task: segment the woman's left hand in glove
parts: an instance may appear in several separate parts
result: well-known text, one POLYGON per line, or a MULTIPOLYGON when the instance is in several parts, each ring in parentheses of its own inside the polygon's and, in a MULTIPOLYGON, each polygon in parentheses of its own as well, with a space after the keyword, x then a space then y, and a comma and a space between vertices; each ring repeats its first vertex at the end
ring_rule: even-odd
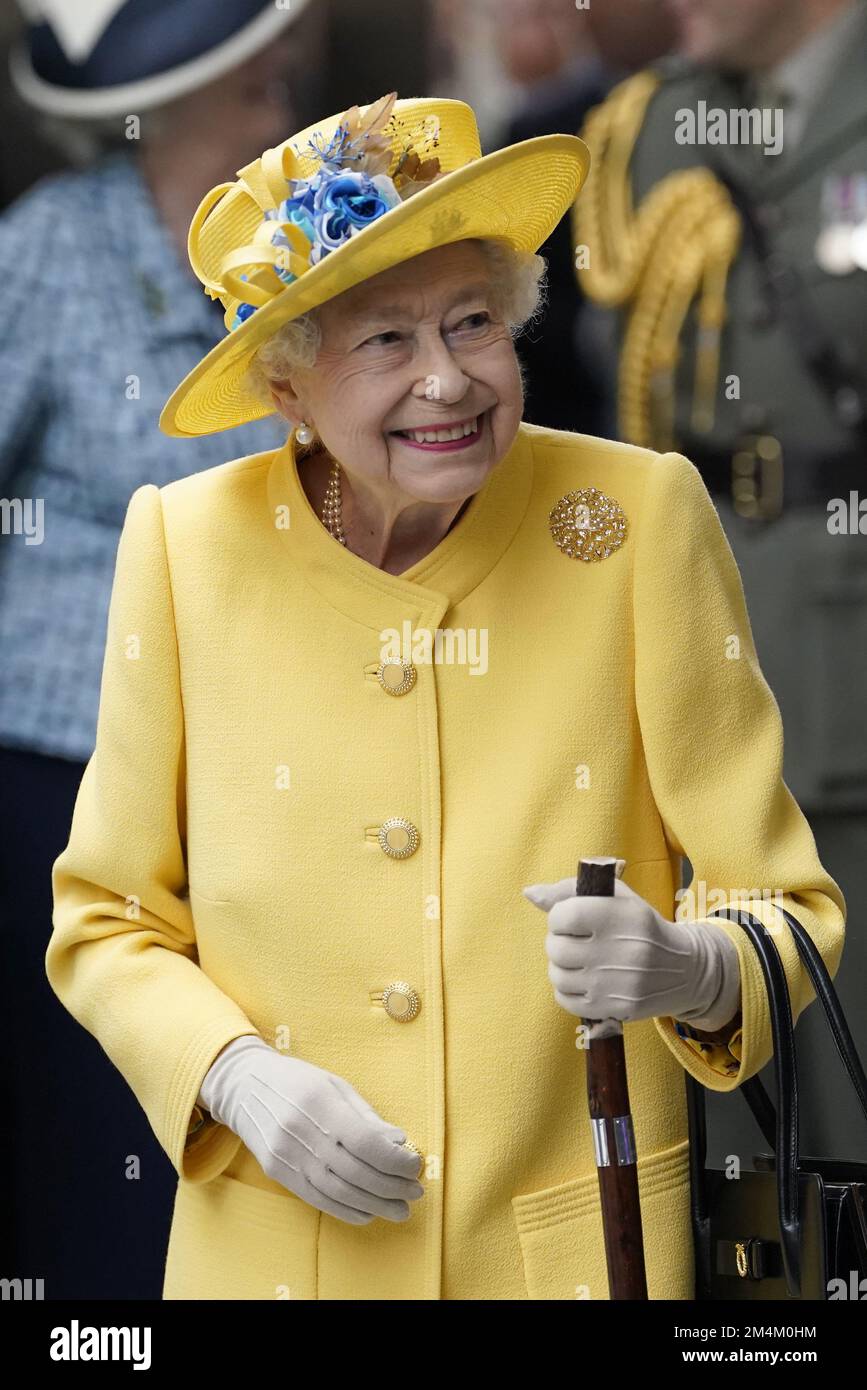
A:
MULTIPOLYGON (((723 1027, 733 1018, 740 1005, 740 973, 737 949, 722 928, 704 921, 671 923, 617 876, 614 883, 614 896, 577 897, 575 875, 555 883, 540 883, 521 890, 532 903, 548 914, 547 954, 549 975, 556 1001, 572 1015, 591 1020, 611 1018, 626 1022, 657 1016, 670 1016, 709 1032, 723 1027)), ((626 861, 617 860, 618 876, 626 861)))

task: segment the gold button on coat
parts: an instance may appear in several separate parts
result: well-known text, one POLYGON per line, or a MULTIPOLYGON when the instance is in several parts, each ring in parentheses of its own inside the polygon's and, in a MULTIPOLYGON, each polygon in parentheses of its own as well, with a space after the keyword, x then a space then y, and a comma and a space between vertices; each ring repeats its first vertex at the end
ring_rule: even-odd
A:
POLYGON ((382 1001, 387 1013, 396 1021, 408 1021, 418 1014, 420 1007, 420 998, 416 990, 404 981, 395 981, 383 990, 382 1001))
POLYGON ((384 852, 391 857, 402 858, 412 855, 418 847, 420 837, 417 828, 405 817, 391 817, 380 826, 378 834, 379 843, 384 852))
POLYGON ((413 687, 417 678, 417 670, 411 662, 395 657, 384 660, 379 665, 376 672, 377 678, 383 689, 391 695, 398 696, 405 694, 413 687))

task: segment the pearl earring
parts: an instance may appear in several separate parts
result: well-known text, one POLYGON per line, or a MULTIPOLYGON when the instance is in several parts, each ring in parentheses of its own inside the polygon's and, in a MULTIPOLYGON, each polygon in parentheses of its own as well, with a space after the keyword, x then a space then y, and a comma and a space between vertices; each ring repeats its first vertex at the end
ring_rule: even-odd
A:
POLYGON ((314 437, 314 430, 307 422, 301 421, 296 427, 294 432, 297 442, 302 445, 306 445, 311 443, 314 437))

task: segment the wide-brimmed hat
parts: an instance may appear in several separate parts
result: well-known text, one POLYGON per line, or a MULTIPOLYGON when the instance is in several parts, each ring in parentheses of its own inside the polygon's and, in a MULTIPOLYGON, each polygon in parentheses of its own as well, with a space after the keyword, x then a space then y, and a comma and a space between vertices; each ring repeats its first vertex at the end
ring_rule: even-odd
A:
POLYGON ((566 134, 543 135, 482 156, 475 114, 467 104, 455 100, 416 98, 401 101, 394 92, 367 107, 356 107, 309 127, 237 171, 237 181, 216 185, 201 201, 190 226, 188 246, 191 265, 209 295, 223 303, 228 334, 180 383, 162 409, 159 428, 178 438, 215 433, 276 412, 244 379, 257 349, 283 324, 366 279, 427 250, 470 238, 500 239, 520 250, 537 251, 573 202, 586 177, 591 158, 580 138, 566 134))
POLYGON ((15 88, 28 103, 44 113, 71 119, 109 118, 143 111, 176 99, 223 76, 266 47, 305 10, 309 0, 293 0, 278 4, 269 0, 149 0, 17 0, 29 26, 9 50, 9 70, 15 88))

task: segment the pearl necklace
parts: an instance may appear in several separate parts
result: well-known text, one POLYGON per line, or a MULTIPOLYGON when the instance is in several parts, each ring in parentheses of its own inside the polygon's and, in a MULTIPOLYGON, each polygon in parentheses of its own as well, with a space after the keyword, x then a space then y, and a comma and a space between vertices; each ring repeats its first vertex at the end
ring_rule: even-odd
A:
MULTIPOLYGON (((341 471, 339 462, 334 458, 331 465, 328 482, 324 496, 321 520, 331 535, 347 548, 347 542, 342 523, 342 500, 340 479, 341 471)), ((471 499, 467 497, 448 528, 447 535, 460 519, 471 499)))
POLYGON ((340 465, 335 458, 332 463, 324 499, 321 519, 331 535, 346 547, 347 543, 342 524, 342 505, 340 479, 340 465))

